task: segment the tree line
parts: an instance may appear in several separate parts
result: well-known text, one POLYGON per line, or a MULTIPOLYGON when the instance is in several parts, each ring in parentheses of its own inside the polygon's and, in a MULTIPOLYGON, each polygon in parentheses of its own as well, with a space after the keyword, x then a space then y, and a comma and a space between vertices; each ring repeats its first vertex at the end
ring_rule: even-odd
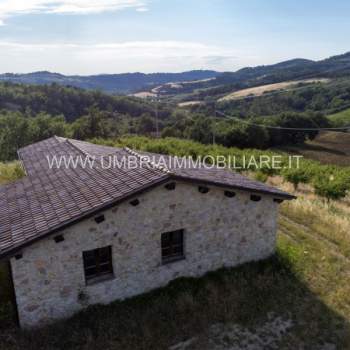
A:
POLYGON ((252 148, 266 149, 266 148, 290 144, 295 144, 314 139, 317 135, 319 131, 313 130, 287 130, 282 128, 314 129, 331 127, 328 119, 319 113, 297 113, 289 112, 270 117, 249 118, 229 117, 219 117, 215 118, 197 113, 191 113, 184 111, 179 111, 171 116, 173 118, 170 122, 166 122, 161 136, 168 137, 188 138, 205 144, 216 143, 221 144, 227 147, 252 148))

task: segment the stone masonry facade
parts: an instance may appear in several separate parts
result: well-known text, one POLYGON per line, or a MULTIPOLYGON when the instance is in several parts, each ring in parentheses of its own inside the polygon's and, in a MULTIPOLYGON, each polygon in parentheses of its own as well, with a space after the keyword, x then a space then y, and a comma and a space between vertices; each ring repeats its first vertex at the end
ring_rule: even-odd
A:
POLYGON ((127 200, 103 212, 106 220, 98 225, 92 216, 60 232, 64 237, 64 242, 56 243, 51 235, 24 249, 22 259, 11 258, 11 263, 20 323, 22 327, 32 327, 46 324, 54 320, 68 317, 91 304, 101 303, 106 304, 118 299, 124 299, 165 285, 170 281, 181 276, 199 276, 222 267, 229 267, 250 261, 263 259, 271 255, 275 250, 276 224, 278 205, 270 195, 261 195, 262 199, 258 202, 250 200, 250 192, 235 190, 236 196, 232 198, 224 196, 224 188, 211 186, 208 193, 200 193, 196 184, 177 182, 175 190, 168 191, 163 184, 138 196, 140 204, 134 207, 127 200), (82 252, 111 245, 114 278, 86 286, 83 263, 82 252), (184 229, 184 251, 185 259, 163 265, 161 257, 161 233, 180 229, 184 229))

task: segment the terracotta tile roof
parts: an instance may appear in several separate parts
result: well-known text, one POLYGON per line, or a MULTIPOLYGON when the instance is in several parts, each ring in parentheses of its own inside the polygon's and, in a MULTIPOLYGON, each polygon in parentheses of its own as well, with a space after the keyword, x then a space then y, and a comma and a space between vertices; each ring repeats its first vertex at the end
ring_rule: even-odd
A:
POLYGON ((15 252, 41 238, 118 202, 131 197, 142 191, 172 179, 180 179, 193 182, 199 182, 269 194, 284 199, 290 199, 294 197, 275 188, 250 180, 240 175, 227 170, 219 169, 201 169, 195 168, 185 169, 171 165, 175 157, 165 156, 166 162, 169 169, 164 169, 156 164, 151 164, 143 159, 144 156, 151 156, 159 160, 160 155, 148 153, 136 153, 132 150, 96 145, 85 142, 54 137, 20 149, 18 153, 28 176, 20 180, 0 187, 0 258, 14 254, 15 252), (92 165, 84 167, 79 163, 76 167, 70 166, 50 169, 48 163, 48 157, 55 157, 59 160, 61 156, 93 161, 92 165), (100 157, 105 157, 113 155, 115 160, 124 166, 106 168, 100 157), (137 164, 130 169, 127 162, 121 162, 131 156, 137 164))

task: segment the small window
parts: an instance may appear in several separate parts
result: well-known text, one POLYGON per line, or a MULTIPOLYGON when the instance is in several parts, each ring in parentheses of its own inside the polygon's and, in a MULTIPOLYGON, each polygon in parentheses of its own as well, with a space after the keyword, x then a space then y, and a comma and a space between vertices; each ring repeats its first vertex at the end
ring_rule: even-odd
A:
POLYGON ((175 190, 176 186, 176 183, 174 182, 170 183, 169 183, 165 185, 165 188, 168 190, 175 190))
POLYGON ((261 196, 255 195, 251 195, 250 198, 251 200, 257 202, 261 200, 261 196))
POLYGON ((87 284, 95 282, 113 277, 113 273, 112 256, 111 246, 106 247, 93 250, 83 252, 84 269, 86 282, 87 284))
POLYGON ((99 215, 101 216, 97 216, 95 219, 95 222, 98 224, 103 223, 101 222, 105 221, 105 216, 103 215, 99 215))
POLYGON ((203 194, 205 194, 209 192, 209 188, 204 186, 199 186, 198 189, 199 192, 203 194))
POLYGON ((62 235, 58 235, 54 237, 54 239, 55 243, 59 243, 64 241, 64 236, 62 235))
POLYGON ((168 232, 161 234, 161 244, 162 262, 167 263, 182 259, 184 258, 183 240, 183 236, 184 230, 178 230, 176 231, 168 232))
POLYGON ((236 193, 231 191, 225 191, 224 194, 226 197, 231 198, 235 197, 236 193))
POLYGON ((130 205, 135 206, 139 205, 140 203, 141 202, 137 199, 133 199, 135 200, 130 201, 130 205))

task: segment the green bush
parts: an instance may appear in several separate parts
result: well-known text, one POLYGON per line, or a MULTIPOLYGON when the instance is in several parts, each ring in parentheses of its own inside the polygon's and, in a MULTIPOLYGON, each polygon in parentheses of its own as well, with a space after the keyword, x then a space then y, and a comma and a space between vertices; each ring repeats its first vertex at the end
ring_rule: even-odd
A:
POLYGON ((328 200, 338 200, 345 197, 347 193, 347 184, 343 181, 341 177, 336 178, 332 176, 328 177, 320 175, 314 179, 313 184, 315 189, 315 193, 320 196, 324 197, 328 200))
POLYGON ((260 171, 259 171, 254 175, 254 179, 261 182, 266 182, 268 178, 268 175, 260 171))
POLYGON ((0 163, 0 184, 6 183, 9 182, 19 179, 25 175, 22 167, 19 162, 12 162, 10 163, 0 163))
POLYGON ((285 180, 286 180, 294 185, 294 189, 296 190, 299 184, 302 183, 308 183, 310 180, 310 175, 306 170, 305 168, 285 168, 287 169, 283 169, 282 174, 285 180))

